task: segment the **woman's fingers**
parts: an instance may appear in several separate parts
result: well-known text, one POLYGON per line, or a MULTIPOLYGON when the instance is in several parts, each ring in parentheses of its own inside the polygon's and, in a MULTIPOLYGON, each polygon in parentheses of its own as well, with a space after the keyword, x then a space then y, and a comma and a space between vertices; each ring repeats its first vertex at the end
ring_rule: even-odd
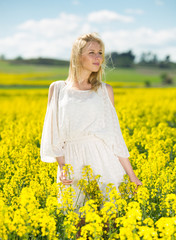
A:
POLYGON ((61 182, 65 185, 71 185, 73 181, 71 180, 64 180, 61 182))
POLYGON ((135 192, 134 190, 133 194, 137 194, 138 187, 142 185, 142 182, 141 182, 137 184, 136 183, 137 187, 135 188, 135 192))
POLYGON ((67 175, 65 171, 63 170, 62 169, 61 174, 59 178, 61 182, 65 185, 69 185, 72 184, 73 181, 72 180, 68 180, 67 177, 67 175))
POLYGON ((62 179, 66 179, 66 173, 63 169, 61 172, 61 177, 62 179))
POLYGON ((72 184, 73 181, 71 180, 65 180, 60 177, 60 181, 65 185, 69 185, 72 184))

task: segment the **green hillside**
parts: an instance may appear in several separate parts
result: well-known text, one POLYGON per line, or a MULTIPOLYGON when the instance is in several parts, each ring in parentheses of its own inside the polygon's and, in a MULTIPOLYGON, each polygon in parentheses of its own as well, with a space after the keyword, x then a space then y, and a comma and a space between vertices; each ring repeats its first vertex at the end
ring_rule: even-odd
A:
MULTIPOLYGON (((19 87, 47 87, 52 82, 58 80, 65 80, 68 75, 68 67, 64 66, 60 66, 25 64, 13 64, 7 61, 0 61, 0 88, 19 87)), ((169 76, 171 76, 173 80, 173 84, 169 86, 176 86, 176 70, 163 69, 147 67, 136 67, 134 68, 125 68, 127 69, 121 68, 117 69, 107 68, 105 72, 104 81, 111 84, 115 87, 143 87, 147 86, 154 87, 159 87, 163 86, 161 83, 161 75, 165 73, 169 76)))

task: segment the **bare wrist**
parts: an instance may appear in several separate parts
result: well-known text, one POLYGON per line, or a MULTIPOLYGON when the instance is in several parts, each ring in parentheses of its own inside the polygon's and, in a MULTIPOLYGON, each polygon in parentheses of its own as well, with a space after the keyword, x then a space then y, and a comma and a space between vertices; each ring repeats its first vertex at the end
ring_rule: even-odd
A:
POLYGON ((62 169, 63 171, 63 167, 65 166, 65 157, 63 156, 59 157, 56 157, 56 159, 59 165, 61 171, 62 169))
POLYGON ((128 174, 131 181, 132 180, 137 178, 134 172, 130 172, 132 173, 128 174))
POLYGON ((60 169, 62 172, 64 165, 65 167, 65 163, 64 163, 60 165, 60 169))
POLYGON ((132 182, 137 180, 138 179, 136 175, 135 174, 129 177, 130 181, 132 181, 132 182))

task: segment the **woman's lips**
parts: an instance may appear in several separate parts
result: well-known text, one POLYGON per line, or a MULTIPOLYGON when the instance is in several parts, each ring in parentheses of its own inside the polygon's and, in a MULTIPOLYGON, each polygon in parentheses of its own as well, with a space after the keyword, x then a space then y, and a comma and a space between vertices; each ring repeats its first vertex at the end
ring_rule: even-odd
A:
POLYGON ((95 65, 99 66, 101 64, 97 63, 92 63, 95 65))

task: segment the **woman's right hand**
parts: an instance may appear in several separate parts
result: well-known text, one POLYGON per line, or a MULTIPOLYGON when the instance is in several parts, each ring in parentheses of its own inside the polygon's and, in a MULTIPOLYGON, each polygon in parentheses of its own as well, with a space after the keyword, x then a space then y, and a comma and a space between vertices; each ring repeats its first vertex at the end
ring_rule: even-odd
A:
POLYGON ((65 185, 71 185, 73 181, 74 180, 71 180, 67 179, 67 174, 65 170, 61 170, 61 174, 59 178, 61 182, 65 185))

